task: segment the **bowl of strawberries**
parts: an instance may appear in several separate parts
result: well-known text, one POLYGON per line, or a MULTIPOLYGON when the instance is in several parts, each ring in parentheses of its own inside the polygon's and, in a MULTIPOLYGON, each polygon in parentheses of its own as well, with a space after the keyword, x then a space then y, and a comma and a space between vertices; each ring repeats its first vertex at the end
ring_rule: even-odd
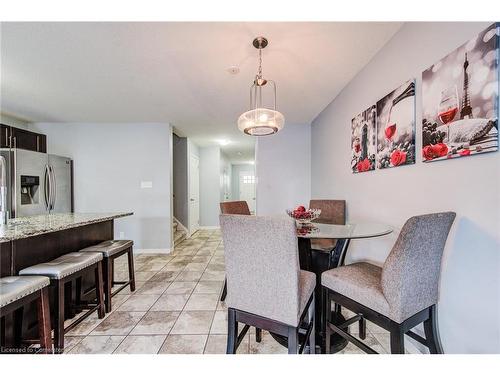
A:
POLYGON ((319 217, 321 213, 321 209, 317 209, 311 208, 307 209, 301 205, 292 210, 286 210, 287 214, 292 218, 296 220, 297 223, 301 225, 310 224, 311 222, 319 217))

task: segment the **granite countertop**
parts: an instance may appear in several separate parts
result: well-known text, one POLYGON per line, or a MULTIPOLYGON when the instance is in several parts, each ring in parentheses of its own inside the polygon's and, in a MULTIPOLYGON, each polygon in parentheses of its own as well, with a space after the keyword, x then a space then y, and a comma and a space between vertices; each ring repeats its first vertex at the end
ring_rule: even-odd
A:
POLYGON ((8 224, 0 227, 0 242, 6 242, 57 231, 73 228, 123 217, 133 215, 133 212, 123 212, 121 213, 59 213, 17 218, 8 220, 8 224))

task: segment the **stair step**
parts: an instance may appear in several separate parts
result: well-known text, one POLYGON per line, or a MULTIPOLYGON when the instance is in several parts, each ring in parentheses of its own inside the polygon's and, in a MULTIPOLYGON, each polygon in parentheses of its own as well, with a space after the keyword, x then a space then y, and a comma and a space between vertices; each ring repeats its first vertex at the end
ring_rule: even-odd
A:
POLYGON ((174 245, 176 245, 182 241, 186 238, 186 233, 183 231, 176 231, 174 234, 174 245))

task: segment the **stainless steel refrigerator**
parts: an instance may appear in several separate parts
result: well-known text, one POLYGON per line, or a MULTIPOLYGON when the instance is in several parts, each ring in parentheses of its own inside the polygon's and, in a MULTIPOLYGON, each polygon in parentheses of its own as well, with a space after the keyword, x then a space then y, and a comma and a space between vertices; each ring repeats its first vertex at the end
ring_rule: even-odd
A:
POLYGON ((6 208, 10 213, 10 217, 15 218, 50 213, 64 213, 73 211, 72 182, 72 160, 66 157, 18 149, 0 149, 0 156, 5 158, 6 166, 7 203, 6 208))

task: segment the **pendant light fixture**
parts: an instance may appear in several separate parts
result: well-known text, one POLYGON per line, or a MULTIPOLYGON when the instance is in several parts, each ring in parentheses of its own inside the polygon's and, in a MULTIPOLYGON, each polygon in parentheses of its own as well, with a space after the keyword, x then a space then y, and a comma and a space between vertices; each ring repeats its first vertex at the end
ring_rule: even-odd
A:
POLYGON ((253 136, 263 136, 275 134, 284 127, 284 118, 283 114, 276 110, 276 82, 264 79, 262 72, 262 49, 268 45, 268 40, 263 37, 258 37, 253 40, 253 46, 259 50, 259 67, 253 83, 250 89, 250 110, 239 116, 238 123, 238 129, 247 134, 253 136), (272 90, 274 100, 271 106, 266 107, 263 103, 263 88, 266 92, 272 90))

